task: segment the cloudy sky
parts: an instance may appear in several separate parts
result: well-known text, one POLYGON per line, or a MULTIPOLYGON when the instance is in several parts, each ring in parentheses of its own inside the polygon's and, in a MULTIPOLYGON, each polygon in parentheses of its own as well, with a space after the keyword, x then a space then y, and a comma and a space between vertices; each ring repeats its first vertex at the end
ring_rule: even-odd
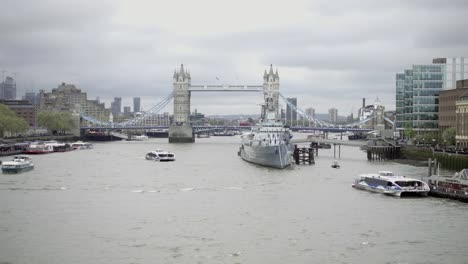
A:
MULTIPOLYGON (((341 116, 359 109, 363 96, 371 103, 378 96, 387 109, 395 109, 394 74, 414 64, 431 63, 433 57, 455 57, 468 55, 468 2, 464 0, 379 0, 340 1, 320 0, 312 1, 292 0, 284 1, 262 0, 185 0, 171 1, 149 0, 115 0, 109 1, 87 0, 74 1, 62 0, 0 0, 0 70, 6 70, 8 75, 15 72, 18 80, 18 97, 28 90, 50 90, 62 82, 77 84, 92 99, 98 96, 108 104, 114 96, 123 97, 123 105, 131 105, 131 96, 142 96, 142 107, 146 110, 172 92, 172 73, 182 63, 190 70, 193 84, 262 84, 263 71, 271 64, 280 71, 280 91, 287 97, 297 97, 299 108, 314 107, 318 113, 326 113, 330 107, 337 107, 341 116)), ((223 93, 209 94, 195 92, 192 96, 192 108, 207 114, 259 113, 260 94, 223 93)))

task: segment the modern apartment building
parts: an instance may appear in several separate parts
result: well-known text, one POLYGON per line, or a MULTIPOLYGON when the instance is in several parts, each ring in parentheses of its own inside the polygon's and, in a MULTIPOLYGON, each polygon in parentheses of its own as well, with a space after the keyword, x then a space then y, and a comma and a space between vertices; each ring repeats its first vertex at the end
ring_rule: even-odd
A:
POLYGON ((433 64, 425 64, 415 65, 401 73, 396 74, 396 129, 402 131, 406 126, 410 126, 417 132, 434 132, 439 130, 439 95, 440 91, 455 88, 456 79, 461 78, 467 75, 468 67, 465 67, 466 63, 464 58, 438 58, 433 60, 433 64))

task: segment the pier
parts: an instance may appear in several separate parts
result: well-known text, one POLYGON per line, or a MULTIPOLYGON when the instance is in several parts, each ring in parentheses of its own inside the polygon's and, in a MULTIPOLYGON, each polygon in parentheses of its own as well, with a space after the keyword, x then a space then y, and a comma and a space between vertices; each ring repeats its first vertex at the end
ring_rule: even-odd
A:
POLYGON ((293 154, 293 157, 297 165, 302 164, 307 164, 312 165, 310 164, 315 164, 314 155, 314 149, 312 148, 308 148, 304 147, 300 148, 296 145, 295 146, 293 154))
POLYGON ((338 146, 339 152, 338 157, 341 153, 340 145, 348 146, 361 147, 367 151, 367 156, 368 160, 383 160, 396 159, 401 156, 401 147, 396 145, 392 142, 381 138, 373 139, 366 141, 349 141, 334 139, 326 139, 313 137, 309 137, 304 139, 295 139, 291 140, 291 144, 303 143, 307 143, 309 142, 313 143, 328 144, 334 144, 334 156, 336 159, 336 146, 338 146))

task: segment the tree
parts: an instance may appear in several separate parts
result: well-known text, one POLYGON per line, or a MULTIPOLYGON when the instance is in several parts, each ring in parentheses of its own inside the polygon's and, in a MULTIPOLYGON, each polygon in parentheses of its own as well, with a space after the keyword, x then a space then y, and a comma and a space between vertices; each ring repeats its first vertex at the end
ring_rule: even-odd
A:
POLYGON ((456 139, 455 140, 456 133, 456 129, 452 127, 444 130, 442 134, 442 138, 447 145, 455 145, 456 139))
POLYGON ((0 137, 4 137, 5 132, 9 132, 13 133, 13 134, 22 132, 27 131, 29 127, 27 123, 24 119, 17 116, 16 115, 9 107, 3 104, 0 104, 0 137))
POLYGON ((75 126, 71 113, 65 112, 40 112, 38 116, 38 121, 39 125, 44 127, 54 134, 58 133, 65 134, 69 130, 73 129, 75 126))
POLYGON ((415 132, 410 124, 406 124, 405 126, 404 135, 407 139, 411 139, 414 138, 415 134, 415 132))

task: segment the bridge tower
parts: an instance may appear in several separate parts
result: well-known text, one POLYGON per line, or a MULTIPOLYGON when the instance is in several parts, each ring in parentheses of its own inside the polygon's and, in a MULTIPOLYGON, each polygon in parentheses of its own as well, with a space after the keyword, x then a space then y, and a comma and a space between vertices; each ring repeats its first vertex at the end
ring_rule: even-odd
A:
POLYGON ((280 119, 279 106, 279 79, 278 70, 274 74, 272 65, 270 65, 269 73, 265 69, 264 78, 263 90, 265 98, 270 93, 273 99, 273 105, 276 111, 276 119, 278 120, 280 119))
POLYGON ((183 64, 182 64, 179 71, 174 71, 173 80, 173 89, 174 109, 173 118, 172 122, 169 127, 169 143, 190 142, 188 143, 194 142, 194 136, 192 127, 190 121, 190 97, 191 95, 189 89, 191 84, 191 80, 190 73, 184 70, 183 64))

